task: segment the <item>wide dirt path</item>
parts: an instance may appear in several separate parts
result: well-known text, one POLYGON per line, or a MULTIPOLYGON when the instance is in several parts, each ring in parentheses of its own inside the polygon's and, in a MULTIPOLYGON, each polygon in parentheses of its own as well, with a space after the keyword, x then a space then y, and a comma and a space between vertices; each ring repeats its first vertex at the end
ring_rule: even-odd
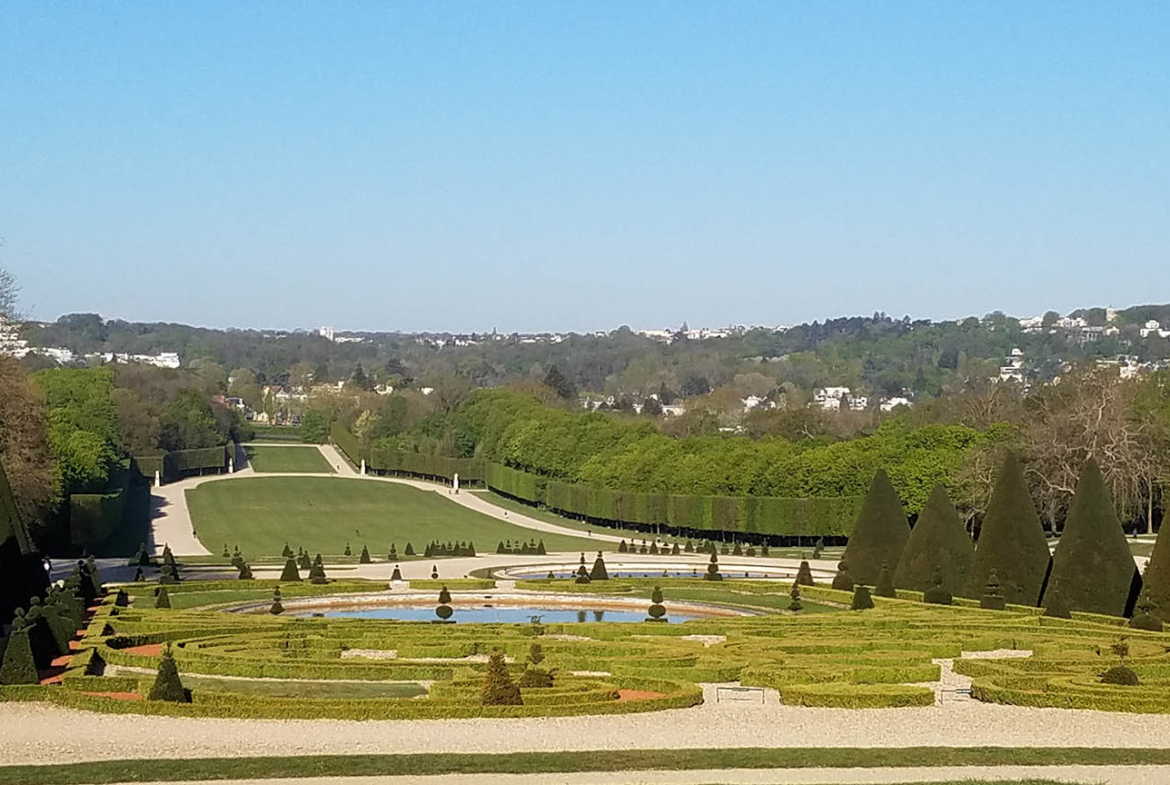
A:
POLYGON ((1003 706, 966 702, 928 708, 853 710, 729 704, 629 715, 550 718, 401 721, 255 720, 175 718, 89 713, 38 703, 0 703, 0 760, 9 763, 64 762, 102 759, 380 753, 489 753, 576 750, 780 747, 1037 746, 1145 748, 1170 745, 1170 715, 1145 715, 1003 706))

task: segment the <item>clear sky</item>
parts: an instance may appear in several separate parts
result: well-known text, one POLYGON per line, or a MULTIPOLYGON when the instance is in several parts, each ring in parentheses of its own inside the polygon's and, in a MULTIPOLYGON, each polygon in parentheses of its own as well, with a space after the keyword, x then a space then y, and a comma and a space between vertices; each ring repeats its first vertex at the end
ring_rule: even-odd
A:
POLYGON ((998 309, 1021 315, 1093 305, 1170 301, 1170 3, 1010 2, 349 2, 5 2, 0 11, 0 261, 20 278, 24 310, 44 320, 73 311, 207 325, 363 329, 538 330, 793 322, 877 311, 949 319, 998 309))

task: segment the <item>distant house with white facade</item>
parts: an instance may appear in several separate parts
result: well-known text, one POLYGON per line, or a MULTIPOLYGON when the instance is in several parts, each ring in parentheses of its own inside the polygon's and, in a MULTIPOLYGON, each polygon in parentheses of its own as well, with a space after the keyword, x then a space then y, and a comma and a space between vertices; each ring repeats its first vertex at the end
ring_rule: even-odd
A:
POLYGON ((1165 338, 1170 337, 1170 329, 1163 329, 1160 323, 1156 320, 1148 320, 1143 327, 1139 329, 1139 336, 1144 339, 1151 337, 1165 338))
POLYGON ((851 396, 851 389, 848 387, 825 387, 819 389, 814 392, 812 403, 826 410, 833 411, 840 409, 841 398, 851 396))
POLYGON ((165 352, 152 355, 106 352, 102 356, 105 363, 138 363, 150 365, 161 368, 178 369, 181 364, 178 353, 172 352, 165 352))

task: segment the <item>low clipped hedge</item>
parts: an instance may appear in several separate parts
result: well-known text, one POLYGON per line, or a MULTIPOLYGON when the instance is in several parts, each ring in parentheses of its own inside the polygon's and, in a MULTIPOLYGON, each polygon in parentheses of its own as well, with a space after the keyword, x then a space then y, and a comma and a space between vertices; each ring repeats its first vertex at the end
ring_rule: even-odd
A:
POLYGON ((935 701, 933 690, 926 687, 903 685, 848 685, 831 683, 810 685, 806 684, 785 686, 780 689, 781 700, 785 705, 816 707, 862 709, 910 707, 915 706, 933 706, 935 701))

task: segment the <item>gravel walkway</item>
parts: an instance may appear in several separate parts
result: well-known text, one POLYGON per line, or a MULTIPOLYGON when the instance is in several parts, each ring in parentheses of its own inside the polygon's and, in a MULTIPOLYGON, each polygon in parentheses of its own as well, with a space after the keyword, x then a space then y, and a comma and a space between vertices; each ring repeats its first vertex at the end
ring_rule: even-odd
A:
MULTIPOLYGON (((476 785, 488 782, 497 785, 593 785, 707 785, 711 783, 746 785, 871 785, 914 782, 962 782, 977 778, 997 780, 1046 779, 1066 783, 1100 783, 1106 785, 1164 785, 1170 781, 1170 767, 1156 766, 1149 767, 1139 766, 1119 768, 1092 766, 1005 766, 1001 767, 922 767, 863 769, 751 769, 664 771, 633 771, 608 773, 451 775, 366 777, 244 780, 221 780, 217 785, 330 785, 339 781, 351 785, 476 785)), ((166 785, 185 785, 171 782, 166 785)))
POLYGON ((0 762, 18 763, 82 761, 94 759, 432 752, 501 752, 656 748, 763 747, 1049 746, 1138 748, 1170 744, 1170 715, 1141 715, 1058 709, 1038 709, 954 701, 937 707, 869 710, 820 709, 727 702, 695 708, 626 715, 554 718, 405 721, 251 720, 175 718, 89 713, 39 703, 0 703, 0 762))

